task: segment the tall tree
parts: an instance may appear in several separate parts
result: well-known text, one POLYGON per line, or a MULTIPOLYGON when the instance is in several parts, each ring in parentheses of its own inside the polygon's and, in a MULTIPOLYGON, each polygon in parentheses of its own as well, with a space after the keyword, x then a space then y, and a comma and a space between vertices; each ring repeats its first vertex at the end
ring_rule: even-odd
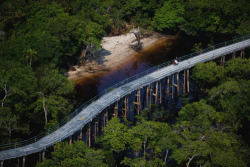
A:
POLYGON ((37 93, 36 91, 38 98, 36 104, 36 112, 40 113, 44 113, 45 121, 45 128, 47 128, 57 123, 61 120, 72 110, 73 106, 71 102, 71 101, 74 96, 74 87, 73 83, 68 81, 63 75, 59 73, 57 69, 53 69, 53 66, 48 66, 43 68, 40 72, 39 77, 39 87, 37 93))
POLYGON ((156 11, 155 15, 153 19, 153 24, 157 29, 161 31, 165 29, 171 29, 178 30, 178 26, 180 26, 184 24, 186 22, 184 18, 184 13, 185 11, 183 3, 180 2, 182 1, 168 0, 170 1, 166 1, 160 10, 156 11))
POLYGON ((38 167, 42 167, 49 166, 54 167, 58 166, 71 167, 77 167, 81 166, 98 167, 96 166, 104 167, 108 166, 105 162, 105 158, 104 153, 100 150, 95 150, 88 147, 86 145, 83 141, 77 141, 72 144, 68 144, 67 142, 58 143, 54 146, 54 150, 52 153, 52 159, 45 159, 43 162, 36 165, 38 167))

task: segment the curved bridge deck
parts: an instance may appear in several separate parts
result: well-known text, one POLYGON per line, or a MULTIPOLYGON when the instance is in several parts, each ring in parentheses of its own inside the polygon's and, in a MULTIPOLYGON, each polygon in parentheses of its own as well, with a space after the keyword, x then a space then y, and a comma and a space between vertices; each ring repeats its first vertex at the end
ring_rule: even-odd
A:
MULTIPOLYGON (((79 130, 101 112, 110 105, 117 101, 121 98, 133 91, 141 87, 149 85, 149 84, 176 73, 192 67, 196 64, 206 62, 225 55, 230 54, 243 49, 250 46, 250 39, 244 40, 243 41, 221 47, 217 49, 206 52, 190 58, 182 57, 178 65, 171 65, 167 64, 167 66, 163 67, 165 65, 158 66, 159 69, 153 72, 135 80, 131 82, 124 84, 121 86, 114 89, 100 97, 100 98, 83 109, 74 117, 68 122, 64 125, 55 131, 41 138, 37 141, 28 145, 17 148, 6 150, 0 152, 0 160, 4 160, 9 159, 20 157, 39 152, 49 147, 54 144, 63 140, 72 135, 79 130)), ((250 36, 246 37, 249 38, 250 36)))

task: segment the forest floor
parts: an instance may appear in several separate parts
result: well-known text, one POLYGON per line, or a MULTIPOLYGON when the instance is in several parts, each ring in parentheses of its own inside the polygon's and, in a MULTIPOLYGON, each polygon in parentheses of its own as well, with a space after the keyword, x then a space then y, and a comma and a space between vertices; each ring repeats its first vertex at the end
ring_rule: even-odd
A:
MULTIPOLYGON (((109 37, 103 37, 101 44, 103 49, 97 56, 98 57, 93 60, 87 60, 84 65, 80 66, 75 66, 68 71, 68 79, 71 80, 77 80, 92 75, 105 72, 112 70, 114 70, 134 58, 139 51, 138 52, 137 45, 137 41, 135 36, 133 33, 129 33, 125 35, 124 35, 109 37)), ((167 36, 162 34, 156 33, 146 33, 141 35, 141 50, 147 49, 154 45, 156 45, 163 40, 166 40, 166 38, 172 38, 175 36, 167 36)))

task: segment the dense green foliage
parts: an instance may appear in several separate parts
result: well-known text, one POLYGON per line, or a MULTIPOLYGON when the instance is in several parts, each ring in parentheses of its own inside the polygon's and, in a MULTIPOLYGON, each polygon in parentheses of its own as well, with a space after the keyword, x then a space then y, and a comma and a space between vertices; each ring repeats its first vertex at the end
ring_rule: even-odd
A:
MULTIPOLYGON (((250 86, 249 75, 250 59, 245 59, 238 58, 228 61, 224 67, 211 62, 200 64, 194 67, 192 76, 197 86, 202 86, 201 91, 206 91, 207 95, 198 101, 184 105, 178 113, 175 124, 170 122, 165 119, 169 111, 161 111, 162 114, 156 114, 160 111, 146 109, 139 118, 135 124, 113 117, 108 123, 104 129, 104 133, 95 144, 98 152, 104 153, 100 155, 92 154, 96 158, 96 162, 103 163, 109 166, 129 166, 133 167, 146 166, 219 166, 224 167, 233 166, 245 167, 250 165, 249 156, 250 152, 249 145, 250 138, 248 128, 250 121, 250 86), (212 71, 212 75, 201 76, 200 73, 206 71, 211 68, 218 69, 212 71), (221 77, 217 81, 210 79, 217 75, 221 77), (149 111, 153 112, 153 116, 149 116, 149 111), (235 64, 241 65, 241 68, 235 64), (102 159, 106 159, 105 163, 102 159)), ((85 150, 80 147, 79 151, 72 153, 77 148, 79 143, 71 145, 63 143, 55 146, 56 151, 52 153, 52 158, 38 165, 41 166, 60 164, 69 162, 68 158, 72 159, 70 163, 73 167, 78 162, 84 163, 87 157, 81 156, 83 152, 89 152, 89 154, 96 150, 92 149, 85 150), (80 160, 75 160, 77 156, 80 160)))
POLYGON ((76 61, 74 56, 78 57, 81 51, 89 45, 93 45, 99 48, 101 38, 106 34, 116 35, 124 32, 135 26, 140 26, 149 29, 154 29, 165 33, 182 31, 186 33, 195 35, 205 33, 211 38, 219 34, 232 35, 238 34, 242 35, 250 33, 249 19, 250 15, 248 11, 250 4, 248 1, 242 0, 235 1, 223 0, 209 1, 211 0, 190 0, 186 1, 180 0, 122 0, 118 1, 110 0, 95 0, 89 1, 85 0, 61 1, 54 0, 50 1, 46 1, 42 0, 38 1, 32 0, 27 1, 21 0, 18 3, 12 0, 8 0, 1 2, 0 21, 0 31, 1 43, 0 48, 1 60, 13 60, 35 67, 44 64, 53 63, 58 67, 64 67, 76 61))
POLYGON ((97 150, 91 149, 85 145, 85 143, 81 141, 78 141, 71 145, 70 146, 67 142, 57 144, 54 149, 55 149, 52 154, 53 159, 46 159, 43 163, 36 165, 39 167, 49 167, 47 166, 54 167, 62 166, 67 167, 77 167, 81 166, 96 167, 107 167, 108 165, 104 163, 105 159, 104 153, 100 150, 97 150))
POLYGON ((30 66, 26 66, 6 60, 0 62, 0 79, 1 107, 0 106, 1 115, 0 120, 1 142, 10 142, 20 137, 21 138, 25 133, 26 137, 36 135, 39 127, 42 130, 47 127, 55 124, 59 122, 69 114, 73 107, 71 98, 74 98, 74 85, 66 79, 64 75, 60 74, 57 69, 52 66, 42 66, 33 70, 30 66))

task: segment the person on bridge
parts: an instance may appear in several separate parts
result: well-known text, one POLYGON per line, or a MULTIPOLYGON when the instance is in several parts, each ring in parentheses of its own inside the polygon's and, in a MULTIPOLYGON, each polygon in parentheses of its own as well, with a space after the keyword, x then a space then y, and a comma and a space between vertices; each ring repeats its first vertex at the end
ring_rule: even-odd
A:
POLYGON ((178 65, 179 61, 178 63, 178 59, 177 56, 174 60, 173 64, 178 65))

